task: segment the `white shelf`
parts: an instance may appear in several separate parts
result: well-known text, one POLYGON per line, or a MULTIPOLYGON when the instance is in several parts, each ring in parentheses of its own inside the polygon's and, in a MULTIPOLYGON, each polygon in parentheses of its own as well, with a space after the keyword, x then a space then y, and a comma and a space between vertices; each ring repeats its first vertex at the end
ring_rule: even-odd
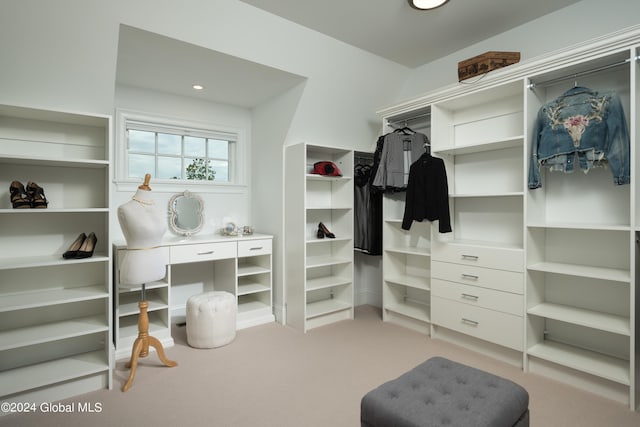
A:
POLYGON ((449 197, 456 198, 485 198, 506 197, 523 197, 525 192, 513 192, 495 193, 489 192, 487 193, 453 193, 449 195, 449 197))
MULTIPOLYGON (((339 176, 328 176, 316 174, 306 174, 306 179, 310 181, 343 181, 347 182, 351 180, 352 178, 353 177, 347 175, 339 176)), ((344 171, 340 171, 343 172, 344 174, 344 171)))
POLYGON ((109 258, 103 253, 96 252, 92 257, 83 259, 70 259, 66 260, 62 258, 62 254, 46 256, 28 257, 0 258, 0 270, 29 268, 62 265, 68 265, 90 263, 109 262, 109 258))
POLYGON ((430 290, 430 277, 422 277, 407 275, 393 275, 395 276, 385 277, 383 281, 390 283, 403 286, 407 286, 413 288, 427 291, 430 290))
POLYGON ((631 278, 630 272, 626 270, 616 269, 612 268, 596 267, 563 263, 551 262, 542 262, 527 266, 527 270, 567 275, 581 277, 585 277, 628 283, 630 282, 631 278))
POLYGON ((104 350, 100 350, 45 362, 0 372, 0 396, 6 396, 78 378, 100 373, 107 373, 109 370, 109 364, 106 359, 104 350))
POLYGON ((28 327, 2 331, 0 333, 0 351, 60 340, 73 337, 109 331, 109 327, 102 315, 72 319, 28 327))
POLYGON ((271 310, 270 305, 259 301, 252 301, 248 302, 243 302, 238 304, 238 315, 245 315, 252 312, 261 312, 266 310, 270 312, 271 310))
POLYGON ((322 238, 322 239, 315 237, 316 238, 307 239, 306 242, 308 244, 328 244, 336 242, 347 242, 352 240, 352 238, 350 237, 343 237, 337 236, 334 238, 322 238))
POLYGON ((630 385, 629 366, 629 361, 616 358, 602 354, 551 341, 544 341, 546 342, 537 344, 528 349, 529 355, 561 365, 596 376, 603 378, 625 385, 630 385))
POLYGON ((43 290, 13 294, 4 294, 0 299, 0 312, 14 311, 47 306, 67 303, 108 298, 109 294, 100 286, 90 286, 64 289, 66 288, 43 290))
POLYGON ((480 144, 464 145, 459 145, 453 148, 439 150, 433 154, 446 155, 458 155, 506 149, 510 148, 523 147, 524 135, 517 135, 509 138, 502 138, 491 141, 486 141, 480 144))
POLYGON ((383 249, 388 252, 394 253, 414 255, 425 256, 427 257, 431 255, 431 248, 414 247, 409 246, 405 247, 391 247, 383 249))
POLYGON ((351 280, 336 276, 328 276, 326 277, 316 278, 312 279, 308 279, 306 285, 306 290, 309 291, 330 288, 340 286, 350 285, 352 283, 351 280))
POLYGON ((541 303, 529 309, 528 313, 537 316, 557 320, 600 330, 628 336, 630 335, 630 319, 624 317, 570 306, 550 303, 541 303))
POLYGON ((426 323, 430 323, 430 306, 426 304, 412 301, 407 301, 402 304, 397 303, 393 304, 385 305, 385 309, 426 323))
POLYGON ((341 258, 342 257, 324 256, 315 256, 313 257, 307 257, 306 264, 306 268, 312 268, 328 266, 351 263, 351 259, 341 258))
POLYGON ((614 224, 610 224, 584 223, 577 222, 575 223, 531 223, 526 226, 532 228, 544 228, 557 229, 580 230, 591 230, 614 231, 618 231, 627 232, 631 230, 631 227, 628 225, 614 224))
POLYGON ((239 265, 237 273, 238 277, 254 275, 268 273, 271 271, 270 269, 265 267, 254 265, 239 265))
POLYGON ((270 287, 265 285, 261 283, 248 283, 244 284, 238 284, 238 296, 264 292, 270 291, 270 287))
MULTIPOLYGON (((120 303, 119 308, 119 317, 135 315, 139 314, 139 309, 138 302, 131 302, 127 303, 120 303)), ((151 312, 156 311, 168 308, 168 304, 163 301, 155 301, 151 298, 147 298, 148 307, 146 311, 151 312)))
POLYGON ((352 305, 343 301, 338 300, 334 299, 326 300, 312 302, 307 304, 307 312, 306 318, 309 319, 341 311, 352 309, 352 305))
POLYGON ((105 168, 109 167, 109 161, 105 160, 82 159, 64 158, 57 158, 34 156, 25 157, 4 154, 0 156, 0 164, 28 165, 31 166, 54 166, 61 167, 84 168, 105 168))

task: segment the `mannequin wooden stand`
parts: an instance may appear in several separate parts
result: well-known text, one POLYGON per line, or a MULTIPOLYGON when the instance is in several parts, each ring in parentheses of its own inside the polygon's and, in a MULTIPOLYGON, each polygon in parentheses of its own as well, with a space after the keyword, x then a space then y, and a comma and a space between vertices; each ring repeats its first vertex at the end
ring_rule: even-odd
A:
POLYGON ((161 362, 168 367, 173 367, 177 366, 177 362, 168 359, 160 342, 157 338, 148 335, 149 323, 147 310, 148 308, 148 303, 145 298, 145 286, 143 283, 142 288, 142 297, 138 304, 140 312, 138 322, 138 336, 134 342, 130 361, 124 366, 131 369, 128 379, 121 390, 125 392, 129 390, 133 383, 138 363, 139 358, 147 357, 149 353, 149 345, 155 348, 161 362))

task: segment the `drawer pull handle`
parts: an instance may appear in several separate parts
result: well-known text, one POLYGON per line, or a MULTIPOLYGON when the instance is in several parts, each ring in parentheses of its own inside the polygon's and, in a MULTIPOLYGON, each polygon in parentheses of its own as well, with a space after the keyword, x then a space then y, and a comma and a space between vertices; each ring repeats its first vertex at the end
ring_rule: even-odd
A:
POLYGON ((464 279, 470 280, 474 280, 474 281, 479 279, 479 276, 475 275, 467 274, 464 273, 460 276, 464 279))
POLYGON ((463 299, 467 299, 475 301, 476 301, 480 298, 478 296, 470 294, 462 293, 461 295, 463 299))
POLYGON ((464 260, 468 260, 477 261, 479 258, 479 256, 474 255, 462 254, 462 259, 464 260))
POLYGON ((216 251, 213 250, 208 251, 198 252, 197 255, 207 255, 212 254, 216 251))
POLYGON ((259 247, 253 247, 248 250, 252 250, 251 251, 257 250, 261 250, 264 248, 261 246, 259 247))
POLYGON ((478 326, 479 324, 479 322, 464 318, 462 318, 462 322, 469 325, 474 326, 478 326))

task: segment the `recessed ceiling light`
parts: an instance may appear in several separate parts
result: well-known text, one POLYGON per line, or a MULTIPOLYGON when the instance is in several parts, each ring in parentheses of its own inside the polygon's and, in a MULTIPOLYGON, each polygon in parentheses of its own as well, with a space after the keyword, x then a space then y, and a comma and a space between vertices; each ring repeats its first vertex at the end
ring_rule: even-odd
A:
POLYGON ((192 85, 192 87, 194 90, 203 90, 204 88, 204 86, 199 84, 196 84, 192 85))
POLYGON ((427 10, 436 8, 446 3, 449 0, 408 0, 410 6, 416 9, 423 10, 427 10))

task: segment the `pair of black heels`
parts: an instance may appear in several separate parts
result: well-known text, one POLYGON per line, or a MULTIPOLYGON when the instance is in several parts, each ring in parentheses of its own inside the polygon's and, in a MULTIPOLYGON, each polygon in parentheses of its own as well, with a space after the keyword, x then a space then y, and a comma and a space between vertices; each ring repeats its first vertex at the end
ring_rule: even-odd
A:
POLYGON ((44 193, 44 189, 34 182, 29 181, 26 187, 19 181, 12 181, 10 185, 10 196, 13 209, 41 208, 47 208, 49 202, 48 201, 44 193))
POLYGON ((320 222, 318 226, 317 235, 318 238, 321 239, 325 237, 331 238, 335 238, 335 237, 334 233, 330 232, 326 226, 321 222, 320 222))
POLYGON ((91 257, 93 255, 97 241, 96 234, 92 232, 87 236, 83 231, 76 239, 67 250, 63 254, 63 259, 82 259, 91 257))

